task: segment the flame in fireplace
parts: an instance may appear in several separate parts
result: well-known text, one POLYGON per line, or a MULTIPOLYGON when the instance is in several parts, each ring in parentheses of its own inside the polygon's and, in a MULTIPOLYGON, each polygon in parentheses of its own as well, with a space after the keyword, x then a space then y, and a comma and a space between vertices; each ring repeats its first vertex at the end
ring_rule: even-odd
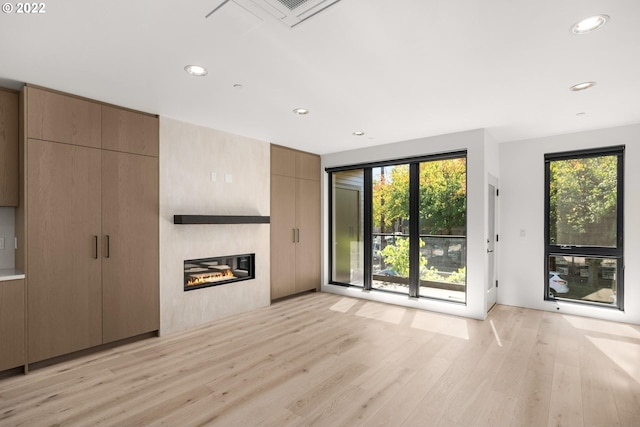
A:
POLYGON ((229 269, 222 272, 217 272, 209 273, 201 275, 191 275, 187 283, 187 286, 192 286, 224 280, 235 278, 233 272, 229 269))

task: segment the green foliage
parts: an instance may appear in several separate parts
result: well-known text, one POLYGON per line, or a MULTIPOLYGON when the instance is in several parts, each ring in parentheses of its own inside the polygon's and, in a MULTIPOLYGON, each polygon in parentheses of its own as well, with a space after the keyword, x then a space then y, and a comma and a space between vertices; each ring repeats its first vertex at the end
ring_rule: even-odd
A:
POLYGON ((446 281, 451 283, 466 284, 466 267, 464 267, 459 269, 455 272, 451 273, 446 279, 446 281))
POLYGON ((617 171, 617 156, 602 156, 597 157, 551 161, 550 166, 550 233, 551 243, 576 245, 583 244, 602 246, 616 246, 617 171))
POLYGON ((426 269, 421 272, 421 280, 437 282, 441 282, 445 281, 445 278, 439 274, 439 271, 433 266, 432 266, 428 269, 426 269))
POLYGON ((420 164, 420 209, 421 229, 430 234, 441 234, 450 235, 455 227, 465 229, 466 223, 466 158, 461 158, 427 162, 420 164))
MULTIPOLYGON (((420 228, 423 233, 434 234, 451 234, 454 228, 464 229, 466 225, 466 158, 461 158, 449 159, 424 162, 420 164, 419 195, 420 228)), ((384 230, 401 223, 403 219, 409 219, 409 168, 407 164, 390 167, 386 167, 384 173, 374 181, 373 190, 373 214, 374 226, 384 230)))
MULTIPOLYGON (((407 238, 398 237, 396 240, 395 245, 388 245, 380 252, 383 257, 386 264, 391 266, 392 269, 402 277, 409 277, 409 239, 407 238)), ((422 254, 420 254, 419 261, 421 269, 427 265, 427 261, 422 254)), ((424 241, 420 240, 420 247, 424 246, 424 241)))
MULTIPOLYGON (((396 239, 395 245, 388 245, 380 252, 384 258, 384 262, 392 268, 400 277, 409 277, 409 239, 400 237, 396 239)), ((420 268, 420 279, 425 281, 444 282, 466 284, 466 267, 461 268, 451 274, 447 277, 443 276, 433 265, 427 270, 427 260, 421 253, 419 258, 420 268)), ((420 239, 420 247, 424 247, 424 241, 420 239)))
POLYGON ((379 179, 374 182, 373 189, 373 214, 374 226, 378 227, 382 230, 393 226, 395 222, 401 222, 402 219, 409 218, 408 207, 409 209, 409 169, 408 165, 397 165, 399 166, 387 167, 382 172, 379 179))

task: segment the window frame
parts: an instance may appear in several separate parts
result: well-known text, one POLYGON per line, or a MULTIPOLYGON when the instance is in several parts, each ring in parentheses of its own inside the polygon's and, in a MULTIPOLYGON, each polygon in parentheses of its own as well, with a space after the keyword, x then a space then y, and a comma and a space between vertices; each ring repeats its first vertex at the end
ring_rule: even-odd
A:
POLYGON ((545 174, 544 205, 544 244, 545 248, 544 259, 544 300, 549 301, 560 301, 583 305, 587 305, 620 310, 624 312, 624 173, 624 160, 625 146, 618 145, 616 146, 551 153, 545 154, 544 159, 545 174), (617 156, 616 234, 616 247, 567 245, 551 244, 550 239, 551 214, 550 209, 550 181, 551 177, 550 166, 553 161, 590 158, 612 156, 617 156), (549 287, 549 259, 553 256, 570 256, 609 259, 616 259, 617 285, 616 304, 609 304, 550 296, 549 287))
MULTIPOLYGON (((409 197, 410 227, 410 261, 409 298, 426 298, 451 303, 453 301, 426 296, 421 296, 419 290, 420 281, 419 274, 419 171, 421 163, 425 162, 461 158, 465 158, 466 162, 465 174, 468 178, 468 157, 467 150, 458 150, 458 151, 364 163, 324 168, 328 176, 328 213, 329 217, 328 232, 329 251, 328 274, 328 284, 359 288, 366 291, 386 292, 395 293, 396 292, 374 288, 372 276, 373 264, 373 241, 372 237, 373 223, 372 209, 373 205, 373 169, 377 167, 393 166, 405 164, 409 165, 410 181, 409 197), (333 277, 333 264, 334 260, 333 239, 334 218, 333 193, 334 182, 333 173, 337 172, 362 169, 364 174, 364 201, 363 212, 364 240, 363 244, 364 256, 364 264, 363 287, 356 285, 336 281, 333 277)), ((467 290, 465 285, 465 302, 453 302, 453 303, 466 305, 467 297, 467 290)), ((465 215, 465 229, 468 230, 468 215, 465 215)), ((468 254, 465 252, 465 266, 468 266, 468 254)))

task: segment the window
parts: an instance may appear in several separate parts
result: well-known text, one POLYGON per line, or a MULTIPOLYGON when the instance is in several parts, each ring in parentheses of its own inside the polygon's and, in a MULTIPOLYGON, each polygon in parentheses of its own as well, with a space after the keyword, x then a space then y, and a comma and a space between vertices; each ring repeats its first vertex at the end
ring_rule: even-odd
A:
POLYGON ((426 297, 466 303, 466 153, 455 153, 407 160, 329 169, 331 185, 330 189, 331 211, 330 231, 331 241, 330 249, 331 271, 330 283, 361 287, 367 290, 401 293, 413 297, 426 297))
POLYGON ((461 302, 465 302, 466 269, 466 157, 424 162, 420 163, 420 190, 419 221, 421 262, 420 295, 432 297, 440 297, 461 302))
POLYGON ((545 203, 546 209, 545 298, 571 301, 619 308, 623 310, 623 162, 624 146, 601 149, 545 155, 545 203))
POLYGON ((364 268, 364 169, 359 169, 334 172, 331 177, 332 181, 332 234, 331 239, 333 243, 332 260, 332 279, 337 282, 357 286, 363 286, 364 268))
POLYGON ((372 190, 372 221, 373 225, 372 236, 372 244, 373 273, 372 288, 409 294, 410 246, 410 234, 409 230, 410 210, 409 196, 410 178, 410 169, 408 164, 401 164, 372 168, 373 183, 372 190))

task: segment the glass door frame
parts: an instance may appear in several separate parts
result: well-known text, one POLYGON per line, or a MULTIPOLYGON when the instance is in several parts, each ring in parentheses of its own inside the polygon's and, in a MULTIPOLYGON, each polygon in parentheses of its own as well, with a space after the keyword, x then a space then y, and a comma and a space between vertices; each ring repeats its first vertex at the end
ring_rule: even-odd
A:
POLYGON ((373 216, 372 212, 373 202, 373 168, 409 164, 409 233, 410 237, 409 246, 409 297, 416 298, 420 297, 419 293, 420 279, 420 233, 419 210, 420 196, 419 192, 420 164, 424 162, 462 158, 467 158, 467 150, 453 152, 392 160, 334 167, 324 169, 329 174, 328 197, 328 204, 329 224, 328 228, 329 254, 328 271, 329 283, 334 285, 349 286, 353 285, 335 281, 332 275, 333 269, 333 216, 334 212, 333 199, 333 173, 347 170, 362 169, 364 173, 364 205, 363 210, 364 242, 364 263, 363 290, 385 291, 373 288, 372 272, 373 268, 373 216))

